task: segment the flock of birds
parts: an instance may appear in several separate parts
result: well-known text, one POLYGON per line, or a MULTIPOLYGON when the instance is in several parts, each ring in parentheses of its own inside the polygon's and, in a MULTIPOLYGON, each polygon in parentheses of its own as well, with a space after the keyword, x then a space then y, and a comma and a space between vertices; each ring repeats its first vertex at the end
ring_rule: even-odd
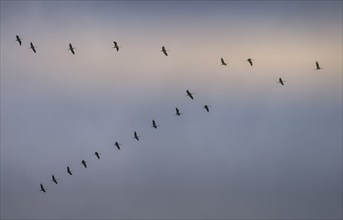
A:
MULTIPOLYGON (((75 46, 74 48, 70 42, 68 50, 74 55, 75 55, 75 46)), ((186 90, 186 96, 193 100, 194 98, 193 93, 192 93, 188 90, 186 90)), ((162 46, 161 52, 166 56, 168 56, 168 50, 164 47, 166 46, 162 46)), ((113 41, 114 46, 112 47, 118 52, 120 47, 116 41, 113 41)), ((31 41, 30 43, 30 50, 31 48, 34 53, 37 53, 36 46, 35 47, 31 41)), ((157 129, 159 125, 157 124, 155 120, 152 120, 152 128, 157 129)), ((21 47, 22 43, 22 40, 17 34, 16 36, 16 40, 19 44, 21 47)), ((139 141, 140 137, 135 130, 134 133, 133 138, 139 141)), ((176 106, 175 111, 175 115, 178 116, 182 116, 180 111, 176 106)), ((40 191, 46 193, 46 189, 41 182, 40 187, 40 191)), ((315 62, 316 67, 315 71, 316 70, 324 69, 319 65, 318 61, 315 62)), ((116 142, 112 145, 115 146, 119 151, 121 146, 122 145, 117 142, 116 142)), ((51 174, 52 181, 56 184, 58 184, 58 182, 55 176, 51 174)), ((279 83, 283 86, 284 86, 285 80, 283 80, 280 76, 278 82, 279 83)), ((249 66, 253 66, 253 59, 249 58, 246 61, 251 65, 249 66)), ((207 105, 204 105, 203 107, 208 113, 211 106, 207 105)), ((223 58, 220 59, 221 65, 226 66, 227 64, 223 58)), ((69 166, 67 166, 67 172, 69 175, 73 175, 73 174, 69 166)), ((84 160, 82 160, 81 163, 84 167, 85 168, 87 168, 87 162, 84 160)), ((100 159, 100 154, 99 152, 95 152, 94 155, 98 158, 96 159, 100 159)))

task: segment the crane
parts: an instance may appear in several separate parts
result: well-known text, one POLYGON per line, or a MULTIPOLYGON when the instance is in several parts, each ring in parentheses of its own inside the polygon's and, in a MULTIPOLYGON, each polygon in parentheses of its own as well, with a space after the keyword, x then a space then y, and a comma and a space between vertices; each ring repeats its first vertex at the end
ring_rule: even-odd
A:
POLYGON ((17 34, 16 37, 16 42, 17 40, 20 46, 22 45, 22 42, 19 36, 17 34))
POLYGON ((193 101, 194 98, 192 94, 194 93, 192 93, 188 90, 186 90, 187 96, 189 96, 193 101))
POLYGON ((44 184, 40 184, 40 191, 44 192, 45 194, 46 192, 46 191, 43 185, 44 184))
POLYGON ((203 109, 204 107, 206 111, 209 112, 209 107, 210 107, 212 106, 204 105, 203 109))
POLYGON ((53 174, 52 176, 52 181, 56 184, 58 184, 57 180, 53 174))
POLYGON ((283 86, 285 81, 281 79, 283 78, 279 77, 279 81, 278 82, 283 86))
POLYGON ((176 108, 176 116, 180 116, 182 114, 176 106, 175 110, 176 108))
POLYGON ((70 175, 72 175, 72 173, 69 166, 67 166, 67 173, 70 175))
POLYGON ((74 49, 75 49, 77 48, 73 48, 71 43, 69 43, 69 48, 68 51, 69 49, 74 56, 75 54, 74 49))
POLYGON ((158 128, 156 127, 160 126, 156 124, 155 120, 152 120, 152 127, 156 129, 158 128))
POLYGON ((100 158, 100 154, 97 152, 95 152, 94 154, 99 160, 100 158))
POLYGON ((87 165, 85 160, 82 160, 81 164, 86 168, 87 168, 87 165))
POLYGON ((168 49, 167 51, 163 45, 162 48, 161 52, 162 52, 166 55, 164 56, 168 56, 168 52, 167 54, 168 49))
POLYGON ((36 52, 36 51, 35 47, 31 41, 30 43, 30 49, 32 49, 35 54, 36 52))
POLYGON ((245 61, 248 61, 251 66, 253 66, 253 62, 251 61, 254 59, 249 58, 245 61))
POLYGON ((118 52, 119 50, 119 49, 121 46, 120 47, 116 41, 113 41, 114 45, 114 47, 112 48, 115 48, 118 52))
POLYGON ((317 60, 316 62, 316 70, 319 70, 324 68, 321 68, 317 60))
POLYGON ((120 145, 122 145, 117 142, 115 142, 114 145, 115 146, 119 149, 117 150, 120 150, 120 145))
POLYGON ((133 138, 137 140, 138 141, 139 141, 139 137, 141 136, 138 136, 136 131, 134 131, 134 137, 133 138))

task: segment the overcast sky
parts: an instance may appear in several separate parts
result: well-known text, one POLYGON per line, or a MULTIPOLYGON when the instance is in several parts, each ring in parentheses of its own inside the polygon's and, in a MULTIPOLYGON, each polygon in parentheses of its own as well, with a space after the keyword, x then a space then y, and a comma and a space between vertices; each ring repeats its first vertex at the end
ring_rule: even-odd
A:
POLYGON ((1 1, 1 211, 1 218, 43 218, 264 218, 276 218, 341 219, 342 214, 342 1, 198 1, 164 1, 1 1), (186 88, 194 93, 194 101, 186 96, 186 88), (132 139, 134 130, 141 136, 140 142, 132 139), (113 50, 113 40, 121 46, 119 52, 113 50), (152 118, 160 125, 157 130, 151 127, 152 118), (23 39, 21 47, 14 39, 17 34, 23 39), (75 56, 68 50, 69 42, 75 47, 75 56), (68 165, 74 173, 71 177, 65 172, 68 165), (31 41, 36 47, 36 54, 28 47, 31 41), (50 180, 53 173, 59 181, 57 185, 50 180), (183 113, 180 117, 175 116, 175 106, 183 113), (118 151, 113 145, 116 140, 122 144, 118 151), (315 60, 324 68, 315 71, 315 60), (168 58, 161 51, 162 45, 168 50, 168 58), (80 164, 83 159, 88 162, 87 170, 80 164), (93 155, 95 151, 101 152, 100 161, 93 155), (39 192, 41 182, 46 189, 47 193, 39 192), (224 58, 228 65, 221 67, 220 58, 224 58), (254 63, 252 67, 245 61, 251 57, 254 63), (284 86, 277 83, 280 76, 285 82, 284 86), (209 113, 202 107, 206 104, 211 106, 209 113))

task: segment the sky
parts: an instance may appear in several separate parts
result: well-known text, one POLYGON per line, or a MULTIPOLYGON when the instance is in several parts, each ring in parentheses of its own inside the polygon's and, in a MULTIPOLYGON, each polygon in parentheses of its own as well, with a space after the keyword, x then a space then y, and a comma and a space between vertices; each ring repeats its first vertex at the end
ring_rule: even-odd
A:
POLYGON ((225 218, 342 219, 342 207, 342 1, 89 1, 1 1, 0 21, 1 79, 1 150, 0 171, 1 219, 45 219, 198 218, 225 218), (75 56, 68 50, 69 42, 75 47, 75 56), (31 41, 36 46, 37 54, 28 47, 31 41), (139 142, 132 138, 135 130, 141 138, 139 142), (113 40, 121 46, 118 52, 113 48, 113 40), (116 141, 122 144, 120 151, 112 145, 116 141), (180 117, 175 116, 175 106, 183 113, 180 117), (193 92, 194 100, 186 96, 186 90, 193 92), (168 57, 160 51, 163 45, 168 51, 168 57), (152 118, 160 126, 156 129, 152 128, 152 118), (57 185, 51 181, 52 173, 58 179, 57 185), (16 34, 23 40, 21 47, 16 40, 16 34), (67 165, 71 168, 73 176, 66 174, 67 165), (278 83, 279 76, 286 82, 284 86, 278 83), (46 193, 40 192, 40 183, 46 188, 46 193), (209 113, 203 108, 204 104, 211 106, 209 113), (323 69, 315 70, 316 60, 323 69), (227 66, 221 66, 221 57, 227 62, 227 66), (80 164, 82 160, 87 161, 87 169, 80 164), (95 156, 94 151, 100 152, 100 161, 95 156), (253 59, 253 67, 247 61, 248 57, 253 59))

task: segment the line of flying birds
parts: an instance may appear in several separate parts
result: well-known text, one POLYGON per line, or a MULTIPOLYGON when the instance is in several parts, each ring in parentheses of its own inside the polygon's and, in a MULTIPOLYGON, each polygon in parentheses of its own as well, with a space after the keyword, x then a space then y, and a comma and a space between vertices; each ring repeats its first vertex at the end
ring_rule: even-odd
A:
MULTIPOLYGON (((75 46, 74 48, 70 42, 68 50, 70 50, 73 55, 75 55, 75 46)), ((168 55, 167 51, 170 51, 166 49, 163 45, 161 51, 165 56, 169 56, 168 55)), ((36 45, 35 47, 31 41, 30 43, 30 50, 31 48, 34 53, 38 52, 36 50, 36 45)), ((116 41, 113 41, 114 46, 112 47, 115 48, 118 52, 120 47, 116 41)), ((22 41, 20 37, 17 34, 16 36, 16 41, 20 44, 18 45, 22 45, 22 41)), ((318 61, 315 62, 316 67, 315 71, 316 70, 324 69, 319 65, 318 61)), ((221 65, 226 66, 227 66, 227 62, 222 58, 219 60, 221 61, 221 65)), ((278 82, 279 83, 282 85, 284 85, 285 81, 280 76, 278 82)), ((253 59, 249 58, 246 61, 251 65, 249 66, 253 66, 253 59)))
MULTIPOLYGON (((193 93, 188 90, 186 90, 186 96, 188 96, 191 100, 195 100, 194 99, 193 93)), ((141 136, 138 135, 136 131, 135 130, 132 138, 138 141, 140 141, 141 136)), ((159 126, 153 118, 152 121, 152 128, 157 129, 159 126)), ((182 112, 181 113, 178 107, 175 107, 175 115, 177 116, 181 116, 182 112)), ((115 141, 113 145, 114 146, 119 150, 121 149, 121 144, 116 141, 115 141)), ((50 180, 56 184, 58 184, 58 179, 53 175, 51 175, 52 180, 50 180)), ((42 183, 40 185, 40 191, 46 193, 46 188, 44 187, 42 183)), ((211 106, 208 105, 204 105, 203 107, 206 111, 207 112, 211 111, 209 110, 211 106)), ((73 175, 73 174, 69 166, 67 166, 67 172, 69 175, 73 175)), ((81 163, 84 167, 85 168, 87 168, 87 162, 84 160, 82 160, 81 163)), ((98 158, 96 159, 100 159, 100 153, 96 151, 93 155, 94 155, 98 158)))
MULTIPOLYGON (((74 55, 75 55, 75 46, 74 48, 70 42, 68 50, 74 55)), ((188 90, 186 90, 186 96, 193 100, 194 98, 193 93, 192 93, 188 90)), ((116 41, 113 41, 113 48, 118 52, 120 47, 116 41)), ((166 56, 168 56, 168 50, 164 47, 166 46, 162 46, 161 52, 166 56)), ((175 115, 177 116, 181 116, 182 112, 180 112, 179 108, 175 107, 175 115)), ((31 48, 34 53, 38 52, 36 50, 36 45, 35 47, 31 41, 30 43, 30 50, 31 48)), ((152 120, 152 128, 158 129, 156 128, 160 125, 158 125, 155 120, 152 120)), ((135 130, 134 132, 133 139, 138 140, 139 142, 140 138, 135 130)), ((121 144, 116 141, 113 145, 114 146, 115 146, 119 151, 121 147, 121 144)), ((22 45, 22 41, 20 37, 16 34, 16 41, 20 44, 18 45, 22 45)), ((56 184, 58 184, 58 179, 53 175, 51 175, 52 181, 56 184)), ((316 70, 324 69, 319 65, 318 61, 315 62, 316 67, 315 71, 316 70)), ((227 66, 227 62, 222 58, 219 60, 221 61, 221 65, 226 66, 227 66)), ((46 190, 43 185, 43 184, 40 184, 40 191, 44 192, 45 194, 46 190)), ((253 66, 253 59, 249 58, 246 61, 251 65, 249 66, 253 66)), ((283 86, 285 82, 280 76, 278 82, 279 83, 283 86)), ((203 107, 208 113, 211 106, 207 105, 204 105, 203 107)), ((69 166, 67 166, 67 172, 69 175, 73 175, 73 174, 69 166)), ((86 169, 87 167, 87 162, 84 160, 82 160, 81 163, 86 169)), ((99 152, 95 152, 94 155, 98 158, 96 159, 100 159, 100 154, 99 152)))

